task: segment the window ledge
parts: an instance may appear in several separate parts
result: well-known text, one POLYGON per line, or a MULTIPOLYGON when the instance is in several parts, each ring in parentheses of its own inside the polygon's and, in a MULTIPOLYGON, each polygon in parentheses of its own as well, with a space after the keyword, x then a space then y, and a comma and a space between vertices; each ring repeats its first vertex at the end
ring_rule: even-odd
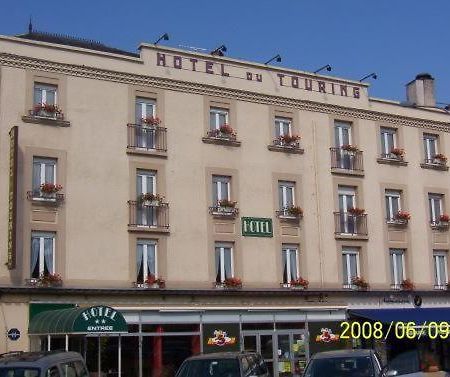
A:
POLYGON ((402 166, 407 166, 408 164, 408 162, 403 160, 404 159, 386 158, 380 158, 382 157, 376 159, 379 164, 384 164, 402 166))
POLYGON ((241 146, 241 142, 236 140, 230 139, 221 138, 209 137, 203 137, 202 140, 204 143, 211 144, 221 145, 230 146, 239 147, 241 146))
POLYGON ((422 163, 420 165, 421 168, 434 170, 443 171, 447 171, 449 170, 449 166, 442 164, 423 163, 422 163))
POLYGON ((127 154, 134 155, 150 156, 160 158, 167 158, 167 151, 155 150, 151 149, 137 148, 133 148, 127 147, 126 152, 127 154))
POLYGON ((386 223, 389 227, 398 228, 406 228, 408 225, 409 221, 407 220, 401 220, 403 221, 397 220, 398 221, 393 220, 395 221, 387 221, 386 223))
POLYGON ((276 152, 281 152, 291 154, 304 154, 304 149, 295 147, 283 146, 273 145, 269 145, 267 146, 268 150, 276 152))
POLYGON ((352 234, 338 233, 336 234, 335 235, 335 239, 340 240, 363 240, 365 241, 369 239, 368 235, 352 234))
POLYGON ((43 117, 36 116, 32 116, 26 115, 28 116, 22 116, 22 121, 26 123, 42 124, 47 125, 61 127, 69 127, 71 122, 67 121, 58 119, 43 117))
POLYGON ((159 227, 155 226, 155 227, 144 226, 140 226, 128 225, 128 231, 132 233, 141 233, 139 232, 146 233, 165 234, 170 234, 170 232, 169 228, 159 227))
POLYGON ((331 173, 333 174, 340 175, 355 176, 360 177, 364 177, 364 171, 362 170, 354 170, 339 168, 331 168, 331 173))

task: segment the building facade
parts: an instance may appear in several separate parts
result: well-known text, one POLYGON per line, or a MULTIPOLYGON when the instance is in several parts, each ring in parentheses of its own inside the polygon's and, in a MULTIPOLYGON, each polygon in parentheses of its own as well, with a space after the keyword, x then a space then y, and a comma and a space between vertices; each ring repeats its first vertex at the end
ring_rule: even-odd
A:
MULTIPOLYGON (((141 377, 169 375, 187 355, 219 347, 220 339, 235 349, 253 348, 261 352, 276 376, 298 376, 315 346, 316 333, 347 319, 347 309, 394 308, 410 309, 419 303, 428 308, 448 307, 449 177, 446 155, 450 149, 450 118, 448 112, 435 106, 432 77, 423 73, 407 85, 407 105, 369 97, 367 84, 343 79, 141 43, 138 55, 96 45, 34 32, 20 37, 0 36, 0 232, 4 237, 0 248, 1 322, 6 333, 0 351, 67 348, 85 353, 91 372, 141 377), (42 330, 37 324, 43 310, 105 306, 121 313, 128 326, 127 334, 104 331, 42 330), (20 339, 9 339, 6 334, 11 328, 21 331, 20 339)), ((445 356, 450 354, 449 344, 441 344, 445 356)))

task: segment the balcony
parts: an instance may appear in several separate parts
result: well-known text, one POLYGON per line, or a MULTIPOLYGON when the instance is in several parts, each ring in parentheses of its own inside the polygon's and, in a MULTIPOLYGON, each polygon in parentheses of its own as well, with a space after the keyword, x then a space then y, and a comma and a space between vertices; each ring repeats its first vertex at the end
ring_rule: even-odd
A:
POLYGON ((153 155, 163 157, 167 157, 167 128, 155 125, 127 124, 127 153, 153 155))
POLYGON ((295 154, 302 154, 304 153, 304 149, 300 148, 300 144, 298 140, 300 138, 293 136, 289 137, 288 139, 286 135, 285 137, 279 137, 273 140, 272 144, 267 146, 270 151, 274 151, 295 154))
POLYGON ((440 157, 439 158, 435 157, 431 159, 426 158, 423 163, 420 164, 421 167, 426 169, 430 169, 442 171, 448 171, 449 169, 448 165, 447 164, 447 159, 445 156, 441 155, 436 155, 440 157))
POLYGON ((401 166, 407 166, 408 164, 409 163, 404 160, 404 156, 401 154, 391 153, 387 153, 389 154, 382 153, 378 159, 377 157, 377 162, 381 164, 385 164, 401 166))
POLYGON ((147 203, 140 201, 128 201, 129 211, 129 219, 128 230, 134 232, 144 232, 167 233, 169 232, 169 204, 161 202, 159 203, 147 203))
POLYGON ((41 124, 52 125, 62 127, 66 127, 70 126, 70 122, 65 120, 64 119, 64 114, 55 106, 52 108, 46 108, 42 106, 37 105, 34 109, 28 111, 28 115, 22 116, 22 120, 27 123, 36 123, 41 124))
POLYGON ((367 213, 358 214, 354 214, 349 212, 334 212, 335 226, 335 238, 340 239, 357 239, 366 240, 368 239, 367 222, 367 213))
POLYGON ((226 218, 233 219, 238 215, 239 211, 239 210, 236 206, 237 202, 227 201, 228 202, 224 204, 218 203, 217 205, 209 207, 209 212, 213 217, 218 218, 226 218))
POLYGON ((450 222, 449 221, 435 220, 431 220, 430 223, 431 229, 436 230, 442 231, 446 231, 448 230, 450 226, 450 222))
POLYGON ((400 218, 395 217, 391 218, 388 218, 387 217, 386 222, 389 226, 402 227, 407 227, 409 220, 406 218, 400 218))
POLYGON ((330 148, 331 158, 331 172, 335 174, 341 174, 357 176, 364 176, 363 161, 363 152, 359 150, 354 147, 345 149, 346 146, 337 148, 336 147, 330 148))
POLYGON ((36 189, 38 190, 27 191, 27 199, 33 202, 33 204, 46 205, 57 206, 61 204, 64 200, 64 194, 60 193, 45 193, 40 190, 40 189, 36 189))
POLYGON ((230 127, 226 127, 222 126, 220 129, 208 130, 206 137, 203 137, 202 140, 205 143, 239 147, 242 143, 236 139, 236 134, 234 130, 230 127))
POLYGON ((390 290, 402 290, 403 288, 402 289, 402 284, 391 284, 390 288, 392 289, 390 290))
POLYGON ((285 221, 298 222, 303 216, 303 211, 300 207, 296 207, 295 206, 291 207, 284 207, 279 210, 276 211, 276 215, 281 221, 285 221))

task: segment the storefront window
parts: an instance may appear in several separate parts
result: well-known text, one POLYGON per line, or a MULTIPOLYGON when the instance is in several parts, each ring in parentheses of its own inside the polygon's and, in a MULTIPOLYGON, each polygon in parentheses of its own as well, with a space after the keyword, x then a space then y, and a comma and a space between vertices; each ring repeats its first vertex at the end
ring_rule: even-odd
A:
MULTIPOLYGON (((121 336, 121 356, 122 372, 121 377, 139 377, 139 336, 121 336)), ((145 377, 151 377, 150 375, 146 374, 145 377)))

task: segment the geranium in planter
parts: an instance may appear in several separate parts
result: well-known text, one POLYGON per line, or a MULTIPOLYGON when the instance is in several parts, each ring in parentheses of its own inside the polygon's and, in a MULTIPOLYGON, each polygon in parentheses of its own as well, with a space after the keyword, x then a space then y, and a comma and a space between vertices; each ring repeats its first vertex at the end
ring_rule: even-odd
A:
POLYGON ((400 285, 402 290, 409 291, 411 291, 415 289, 415 284, 414 286, 413 282, 408 279, 404 279, 400 285))
POLYGON ((300 217, 304 216, 303 215, 303 210, 301 207, 297 206, 291 206, 286 209, 287 214, 291 216, 300 217))
POLYGON ((165 280, 162 278, 161 277, 157 278, 156 277, 155 275, 151 274, 150 274, 144 282, 145 283, 147 287, 152 287, 165 288, 165 280))
POLYGON ((40 189, 41 195, 44 197, 55 197, 57 192, 61 191, 62 189, 62 185, 50 183, 43 183, 42 185, 41 183, 40 189))
POLYGON ((60 274, 54 273, 55 274, 50 273, 44 274, 45 273, 41 274, 37 282, 39 286, 48 287, 57 287, 62 285, 62 278, 60 274))
POLYGON ((209 136, 215 137, 228 139, 232 139, 236 138, 236 131, 231 127, 227 124, 223 124, 217 129, 216 129, 209 131, 209 136))
POLYGON ((393 148, 390 153, 395 156, 397 157, 395 158, 403 159, 405 153, 404 149, 398 148, 393 148))
POLYGON ((400 211, 402 210, 398 211, 396 215, 395 214, 395 219, 397 220, 401 220, 406 221, 410 220, 411 216, 407 211, 400 211))
POLYGON ((228 278, 226 278, 223 282, 223 286, 229 288, 242 288, 242 282, 240 278, 232 277, 228 278))
POLYGON ((354 145, 348 144, 344 145, 342 145, 341 148, 342 150, 350 152, 355 152, 359 151, 358 147, 354 145))
POLYGON ((55 104, 50 104, 44 103, 42 104, 37 104, 34 106, 33 113, 34 115, 48 117, 56 117, 56 115, 61 113, 61 111, 57 105, 55 104))
POLYGON ((148 193, 143 193, 139 198, 140 203, 144 206, 160 206, 164 199, 164 196, 158 194, 148 193))
POLYGON ((358 277, 354 277, 351 279, 352 285, 353 285, 359 288, 359 289, 366 290, 369 288, 369 284, 361 277, 360 277, 356 276, 358 277))
POLYGON ((447 157, 444 155, 440 153, 435 155, 434 156, 433 158, 437 163, 444 164, 447 162, 447 157))
POLYGON ((440 222, 445 223, 449 223, 450 221, 450 216, 447 214, 442 214, 441 216, 440 214, 439 220, 440 222))
POLYGON ((286 135, 282 135, 278 136, 277 141, 280 144, 286 146, 296 146, 298 141, 300 138, 301 137, 297 135, 293 135, 285 134, 286 135))
POLYGON ((290 281, 290 286, 296 288, 300 288, 307 289, 309 284, 309 281, 301 277, 297 278, 299 279, 294 279, 290 281))
POLYGON ((151 116, 149 117, 145 117, 141 118, 142 124, 147 125, 154 126, 158 126, 161 122, 160 118, 151 116))
POLYGON ((352 215, 357 216, 363 215, 365 213, 365 209, 356 207, 352 208, 350 208, 346 211, 352 215))
POLYGON ((236 201, 232 201, 227 199, 222 199, 218 201, 218 207, 222 207, 235 208, 237 204, 237 202, 236 201))

